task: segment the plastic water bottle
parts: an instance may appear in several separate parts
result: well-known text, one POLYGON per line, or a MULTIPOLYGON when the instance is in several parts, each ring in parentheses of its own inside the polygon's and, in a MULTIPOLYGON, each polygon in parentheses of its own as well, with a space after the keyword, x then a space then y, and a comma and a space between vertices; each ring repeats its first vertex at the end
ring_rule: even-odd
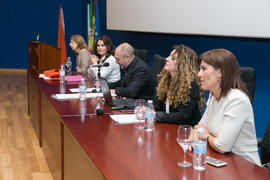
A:
POLYGON ((147 107, 145 111, 145 122, 144 127, 145 125, 145 131, 150 132, 154 130, 154 126, 155 116, 156 113, 153 105, 153 101, 152 100, 148 100, 147 103, 147 107))
POLYGON ((207 139, 203 128, 198 128, 194 139, 193 160, 193 168, 197 170, 205 170, 206 166, 206 159, 207 143, 207 139))
POLYGON ((84 78, 82 78, 80 83, 79 86, 79 97, 81 101, 87 100, 86 99, 86 86, 84 78))
POLYGON ((67 60, 66 65, 66 69, 67 73, 71 73, 72 71, 72 64, 71 57, 68 57, 67 60))
POLYGON ((65 80, 65 70, 64 65, 61 65, 59 75, 60 73, 60 82, 64 82, 65 80))

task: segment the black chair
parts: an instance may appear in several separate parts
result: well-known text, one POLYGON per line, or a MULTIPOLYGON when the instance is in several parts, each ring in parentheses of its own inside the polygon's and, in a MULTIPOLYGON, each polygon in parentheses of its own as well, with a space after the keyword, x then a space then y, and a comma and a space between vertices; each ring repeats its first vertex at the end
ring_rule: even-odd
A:
POLYGON ((252 67, 240 67, 240 75, 241 79, 245 84, 248 90, 248 95, 250 99, 251 103, 253 102, 255 94, 256 84, 256 72, 254 68, 252 67))
POLYGON ((264 134, 263 138, 258 138, 258 146, 260 147, 261 155, 261 160, 262 164, 270 163, 270 122, 269 120, 268 125, 264 134))
POLYGON ((147 50, 145 49, 136 49, 135 47, 134 52, 135 56, 139 57, 139 58, 145 62, 147 64, 148 63, 147 60, 147 50))
POLYGON ((158 81, 159 81, 157 76, 161 71, 163 68, 165 64, 165 60, 166 58, 161 56, 157 54, 155 54, 153 58, 152 66, 152 70, 155 80, 156 87, 158 85, 158 81))

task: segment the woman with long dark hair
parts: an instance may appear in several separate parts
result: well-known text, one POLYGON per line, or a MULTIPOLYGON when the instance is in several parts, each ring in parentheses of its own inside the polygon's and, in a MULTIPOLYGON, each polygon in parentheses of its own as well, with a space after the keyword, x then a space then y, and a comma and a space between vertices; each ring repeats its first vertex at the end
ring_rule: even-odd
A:
MULTIPOLYGON (((113 44, 111 40, 108 36, 104 35, 100 35, 96 40, 94 46, 94 55, 91 55, 90 57, 90 61, 92 65, 98 64, 109 63, 109 66, 105 67, 102 67, 100 70, 100 75, 108 81, 110 88, 115 88, 113 84, 120 80, 120 67, 116 62, 115 58, 113 55, 114 51, 113 50, 113 44)), ((96 67, 92 67, 92 69, 95 75, 97 76, 98 70, 98 68, 96 67)))

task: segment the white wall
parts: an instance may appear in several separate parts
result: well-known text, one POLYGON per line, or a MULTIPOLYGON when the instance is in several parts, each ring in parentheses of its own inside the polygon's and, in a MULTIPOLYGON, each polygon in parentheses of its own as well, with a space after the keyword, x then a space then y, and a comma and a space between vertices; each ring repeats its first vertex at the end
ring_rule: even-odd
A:
POLYGON ((226 36, 247 37, 270 38, 270 0, 107 0, 107 29, 114 30, 136 31, 147 32, 169 33, 180 34, 209 35, 226 36))

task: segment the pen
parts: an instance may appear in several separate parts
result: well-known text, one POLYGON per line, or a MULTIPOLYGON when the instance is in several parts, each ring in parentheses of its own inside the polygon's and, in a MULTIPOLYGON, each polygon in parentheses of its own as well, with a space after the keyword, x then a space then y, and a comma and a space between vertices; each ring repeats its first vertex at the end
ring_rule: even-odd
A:
POLYGON ((124 109, 120 110, 120 112, 134 112, 134 110, 130 109, 124 109))

